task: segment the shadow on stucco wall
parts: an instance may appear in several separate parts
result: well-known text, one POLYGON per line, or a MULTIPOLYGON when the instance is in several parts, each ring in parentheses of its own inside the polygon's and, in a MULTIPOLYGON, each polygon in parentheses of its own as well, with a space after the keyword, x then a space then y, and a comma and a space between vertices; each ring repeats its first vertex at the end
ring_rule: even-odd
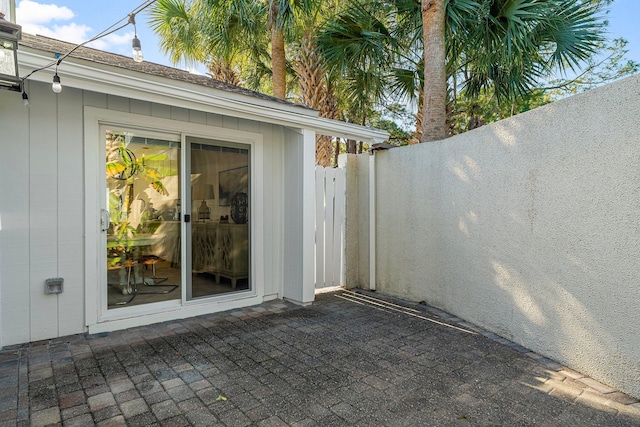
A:
MULTIPOLYGON (((398 148, 376 155, 376 282, 378 292, 434 305, 640 398, 640 336, 634 329, 640 322, 640 249, 637 237, 640 233, 640 155, 637 149, 638 138, 633 129, 640 129, 640 75, 621 81, 440 142, 398 148)), ((367 241, 361 233, 359 241, 367 241)))

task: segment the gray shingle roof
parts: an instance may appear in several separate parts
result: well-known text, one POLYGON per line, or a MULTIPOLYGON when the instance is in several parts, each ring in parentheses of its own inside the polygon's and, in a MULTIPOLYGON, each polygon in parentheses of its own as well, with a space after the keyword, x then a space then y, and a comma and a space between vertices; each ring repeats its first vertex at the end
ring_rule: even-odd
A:
MULTIPOLYGON (((92 62, 152 75, 185 82, 220 90, 283 104, 295 106, 306 109, 311 109, 303 105, 293 103, 233 85, 202 75, 195 74, 182 70, 145 61, 140 63, 133 61, 131 57, 110 53, 87 47, 80 47, 70 54, 69 58, 76 58, 92 62)), ((25 47, 63 55, 72 50, 77 45, 39 35, 34 35, 23 33, 22 38, 18 45, 25 47)), ((52 60, 56 59, 52 55, 52 60)))

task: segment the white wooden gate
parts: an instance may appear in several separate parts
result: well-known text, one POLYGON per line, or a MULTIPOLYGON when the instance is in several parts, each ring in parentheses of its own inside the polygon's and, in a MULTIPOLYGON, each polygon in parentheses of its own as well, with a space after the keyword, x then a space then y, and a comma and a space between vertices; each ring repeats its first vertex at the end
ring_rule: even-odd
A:
POLYGON ((315 267, 315 288, 339 286, 344 284, 344 247, 345 225, 345 194, 346 170, 342 168, 327 168, 316 166, 316 237, 315 254, 316 258, 315 267))

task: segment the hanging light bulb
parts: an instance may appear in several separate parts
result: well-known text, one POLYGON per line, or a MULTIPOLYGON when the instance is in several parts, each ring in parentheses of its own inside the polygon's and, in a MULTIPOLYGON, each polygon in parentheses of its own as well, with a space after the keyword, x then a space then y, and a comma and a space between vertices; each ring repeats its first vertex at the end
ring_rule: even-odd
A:
POLYGON ((52 87, 53 92, 57 93, 61 93, 62 89, 62 84, 61 86, 60 78, 57 73, 56 73, 53 78, 53 82, 52 87))
POLYGON ((27 93, 23 91, 22 93, 23 105, 26 107, 30 106, 29 105, 29 99, 27 93))
POLYGON ((134 61, 139 63, 143 61, 144 57, 141 49, 141 45, 140 41, 137 36, 137 31, 135 19, 135 13, 131 13, 129 16, 129 20, 128 22, 134 26, 134 36, 132 40, 132 49, 133 57, 134 61))
POLYGON ((141 43, 136 34, 132 40, 132 47, 133 57, 134 61, 139 63, 143 61, 144 57, 141 48, 141 43))

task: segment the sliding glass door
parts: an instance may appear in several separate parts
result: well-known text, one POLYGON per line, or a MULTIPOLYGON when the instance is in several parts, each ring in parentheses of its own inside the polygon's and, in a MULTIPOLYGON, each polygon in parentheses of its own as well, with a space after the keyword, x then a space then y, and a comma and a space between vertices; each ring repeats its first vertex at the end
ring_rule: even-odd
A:
POLYGON ((138 314, 138 306, 160 303, 181 303, 251 290, 250 269, 250 226, 249 221, 250 201, 250 148, 246 145, 157 133, 115 126, 101 126, 101 134, 104 139, 105 160, 104 175, 104 196, 101 221, 103 253, 103 292, 108 312, 138 314))
POLYGON ((106 297, 108 310, 124 307, 180 299, 182 282, 181 265, 180 205, 181 201, 180 186, 180 139, 114 127, 103 129, 106 159, 105 172, 106 198, 101 217, 102 229, 106 234, 106 297))
POLYGON ((187 293, 188 300, 250 289, 249 270, 249 223, 248 218, 250 194, 249 179, 249 149, 245 146, 194 138, 187 138, 190 150, 191 210, 190 236, 191 272, 187 293))

